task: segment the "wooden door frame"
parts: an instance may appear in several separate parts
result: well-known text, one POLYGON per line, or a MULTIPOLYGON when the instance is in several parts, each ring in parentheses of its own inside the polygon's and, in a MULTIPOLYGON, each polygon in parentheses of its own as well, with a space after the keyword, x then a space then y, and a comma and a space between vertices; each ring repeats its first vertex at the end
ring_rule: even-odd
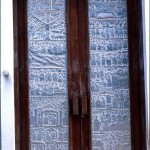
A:
MULTIPOLYGON (((144 61, 143 38, 143 34, 142 11, 142 0, 127 0, 128 24, 128 30, 129 52, 129 63, 130 85, 130 90, 131 126, 131 134, 132 150, 146 150, 146 117, 145 100, 144 65, 144 61)), ((30 143, 29 136, 29 101, 28 90, 29 92, 28 83, 28 76, 27 43, 27 0, 13 0, 14 35, 14 85, 15 107, 15 138, 16 150, 29 150, 30 143)))
POLYGON ((130 85, 130 99, 131 119, 131 135, 132 149, 135 150, 146 150, 147 143, 146 138, 146 108, 145 103, 146 105, 145 94, 145 90, 144 61, 144 57, 143 28, 142 4, 142 0, 127 0, 127 4, 128 22, 128 27, 129 55, 129 65, 130 85))
POLYGON ((29 98, 28 91, 29 93, 28 80, 28 63, 27 56, 28 58, 27 49, 27 44, 28 46, 27 39, 27 1, 25 0, 13 0, 13 12, 14 24, 13 22, 14 30, 14 93, 15 103, 14 101, 15 107, 15 142, 16 150, 29 150, 29 141, 30 143, 29 136, 29 98))
POLYGON ((70 140, 70 150, 91 149, 91 127, 90 94, 90 87, 89 66, 89 39, 88 18, 88 5, 87 0, 66 0, 67 5, 66 9, 67 13, 67 35, 68 43, 67 41, 68 49, 68 88, 69 110, 69 116, 70 140), (79 114, 77 115, 73 115, 73 103, 74 99, 72 97, 77 96, 79 103, 79 114), (82 110, 81 108, 88 110, 87 111, 86 115, 82 115, 82 110), (79 142, 74 142, 74 141, 78 141, 79 142), (84 101, 83 97, 85 97, 84 101), (85 102, 83 105, 83 101, 85 102))

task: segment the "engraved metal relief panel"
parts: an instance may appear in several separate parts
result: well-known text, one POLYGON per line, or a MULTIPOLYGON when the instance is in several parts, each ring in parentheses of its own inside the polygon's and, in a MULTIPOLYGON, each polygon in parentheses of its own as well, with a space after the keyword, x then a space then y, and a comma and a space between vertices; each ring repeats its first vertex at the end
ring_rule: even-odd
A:
POLYGON ((69 150, 69 138, 68 115, 68 109, 67 86, 67 46, 66 39, 65 4, 65 0, 28 0, 28 54, 29 76, 29 87, 30 109, 30 150, 69 150))
POLYGON ((130 109, 129 86, 128 49, 127 21, 127 17, 126 0, 89 0, 89 22, 90 44, 90 77, 91 101, 92 123, 92 150, 131 150, 130 115, 130 109))

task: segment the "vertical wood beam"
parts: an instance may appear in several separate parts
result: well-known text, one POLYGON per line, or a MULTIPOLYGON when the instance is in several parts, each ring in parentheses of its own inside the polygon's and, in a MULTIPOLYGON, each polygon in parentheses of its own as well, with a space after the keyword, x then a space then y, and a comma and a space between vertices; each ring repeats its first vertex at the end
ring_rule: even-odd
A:
MULTIPOLYGON (((89 41, 88 16, 88 0, 78 0, 78 14, 79 22, 78 24, 79 28, 79 32, 78 36, 79 42, 80 62, 80 74, 81 78, 80 85, 81 106, 82 107, 85 107, 81 104, 85 103, 81 101, 86 100, 84 97, 88 98, 87 99, 87 113, 86 115, 82 115, 81 118, 81 150, 90 150, 91 148, 91 118, 90 95, 90 79, 89 74, 90 76, 89 67, 89 41)), ((83 109, 85 108, 81 108, 83 109)))
POLYGON ((143 41, 143 37, 142 8, 142 0, 127 0, 128 23, 128 31, 129 51, 129 65, 130 85, 130 100, 131 120, 131 134, 132 150, 146 150, 146 144, 147 146, 146 139, 146 122, 145 95, 144 66, 144 60, 143 41))
POLYGON ((13 0, 13 12, 14 24, 13 22, 14 30, 14 79, 14 86, 15 106, 15 138, 16 150, 29 150, 29 123, 29 96, 28 77, 28 61, 27 57, 28 55, 28 51, 27 46, 28 48, 27 37, 27 0, 13 0))
POLYGON ((81 126, 80 124, 81 120, 80 115, 73 115, 73 97, 80 97, 80 71, 79 56, 80 54, 78 45, 79 41, 78 36, 79 38, 78 32, 79 28, 78 27, 78 11, 77 13, 78 0, 67 0, 67 31, 68 37, 67 35, 68 41, 68 83, 68 90, 69 108, 69 119, 70 137, 70 150, 81 150, 81 135, 80 137, 81 130, 81 126))
POLYGON ((70 149, 77 150, 75 149, 80 150, 91 149, 91 135, 90 108, 90 97, 89 76, 89 41, 88 20, 88 1, 86 0, 67 0, 67 21, 68 25, 67 30, 68 28, 68 86, 70 109, 70 149), (80 108, 80 115, 78 116, 72 116, 72 100, 74 96, 79 96, 80 98, 79 106, 80 108), (81 108, 83 103, 80 101, 82 101, 84 96, 88 97, 87 98, 87 114, 84 116, 81 115, 82 108, 81 108))

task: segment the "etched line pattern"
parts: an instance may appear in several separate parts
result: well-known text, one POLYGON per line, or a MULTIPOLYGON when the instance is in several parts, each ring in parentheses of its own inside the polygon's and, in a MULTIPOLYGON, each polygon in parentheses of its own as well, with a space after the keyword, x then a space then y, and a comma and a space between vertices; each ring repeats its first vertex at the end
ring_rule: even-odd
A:
POLYGON ((130 109, 129 86, 128 51, 127 21, 127 17, 126 0, 89 0, 89 22, 90 44, 90 86, 91 92, 92 130, 92 150, 131 150, 130 115, 130 109))
POLYGON ((30 108, 30 150, 69 150, 69 138, 68 115, 68 109, 67 86, 67 57, 66 34, 65 9, 65 0, 28 0, 28 47, 29 77, 29 86, 30 108))

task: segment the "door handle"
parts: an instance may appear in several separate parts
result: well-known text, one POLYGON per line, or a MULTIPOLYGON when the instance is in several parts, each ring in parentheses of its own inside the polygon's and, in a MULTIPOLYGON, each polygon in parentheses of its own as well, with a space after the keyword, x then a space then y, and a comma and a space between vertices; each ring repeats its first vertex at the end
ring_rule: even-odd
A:
POLYGON ((87 105, 87 96, 82 96, 81 101, 81 106, 82 104, 81 109, 81 115, 83 116, 88 114, 87 105))
POLYGON ((73 115, 79 115, 79 98, 80 97, 77 96, 73 97, 73 115))
POLYGON ((77 96, 73 97, 73 115, 80 115, 80 111, 81 112, 81 116, 84 116, 88 114, 87 105, 87 96, 82 96, 80 100, 81 100, 81 109, 79 109, 79 98, 80 97, 77 96))

